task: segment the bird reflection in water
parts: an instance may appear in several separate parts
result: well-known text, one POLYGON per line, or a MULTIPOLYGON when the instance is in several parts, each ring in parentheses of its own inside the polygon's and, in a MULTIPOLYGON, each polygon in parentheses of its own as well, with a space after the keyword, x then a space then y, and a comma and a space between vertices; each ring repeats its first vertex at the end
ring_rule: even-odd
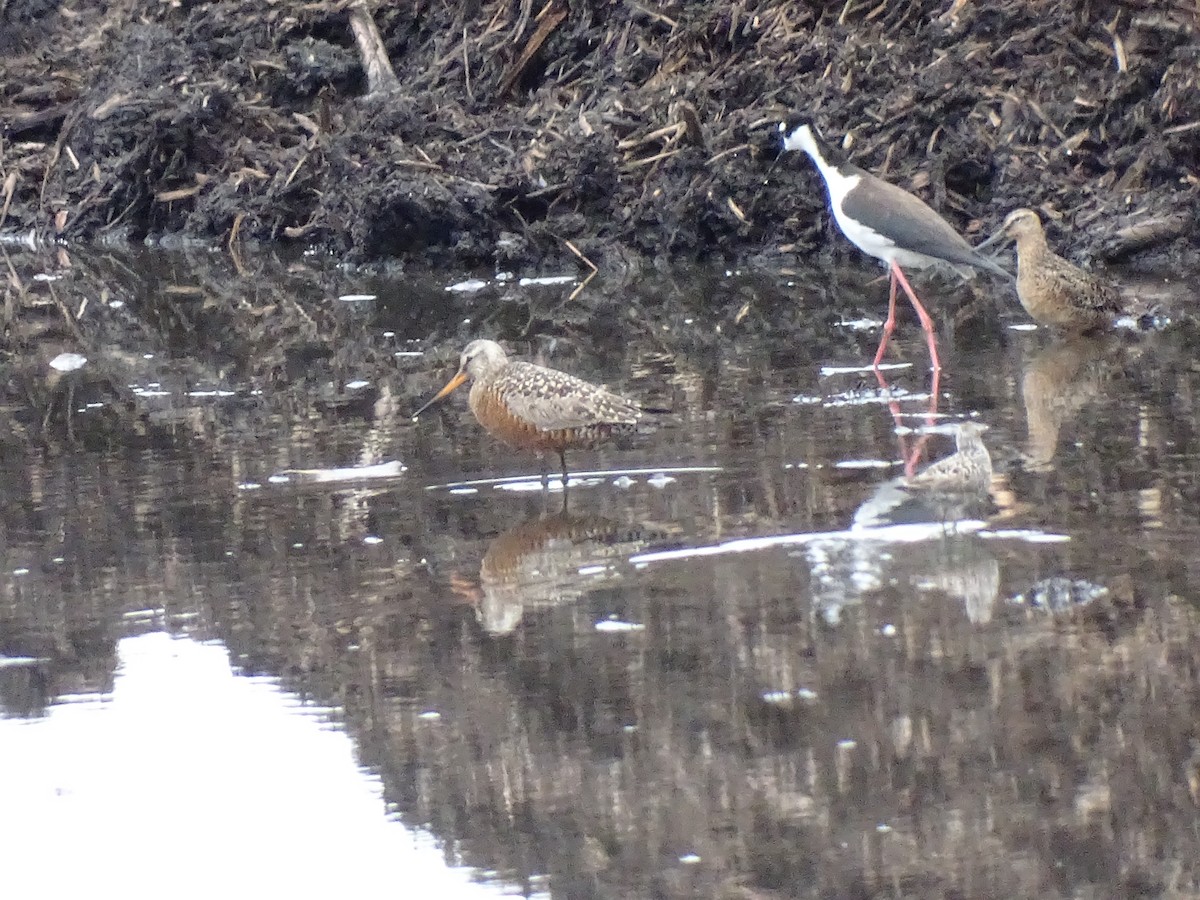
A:
POLYGON ((1052 344, 1029 359, 1022 378, 1022 397, 1026 412, 1028 434, 1025 453, 1025 466, 1032 471, 1043 471, 1050 468, 1056 454, 1061 428, 1073 420, 1085 406, 1100 396, 1102 388, 1120 366, 1126 345, 1118 334, 1094 337, 1080 336, 1052 344))
POLYGON ((478 581, 462 576, 451 577, 451 588, 474 605, 482 628, 491 636, 512 633, 527 612, 574 603, 591 592, 619 581, 628 573, 621 562, 647 547, 654 536, 641 526, 621 524, 599 516, 569 514, 564 507, 560 513, 523 522, 492 539, 481 562, 478 581))
MULTIPOLYGON (((874 373, 882 395, 895 425, 899 452, 904 465, 905 474, 911 476, 924 453, 929 437, 928 430, 919 434, 910 441, 909 429, 905 423, 905 415, 901 409, 897 393, 887 380, 882 370, 877 368, 874 373)), ((931 377, 928 405, 924 413, 924 421, 927 426, 933 426, 937 419, 940 372, 932 372, 931 377)))

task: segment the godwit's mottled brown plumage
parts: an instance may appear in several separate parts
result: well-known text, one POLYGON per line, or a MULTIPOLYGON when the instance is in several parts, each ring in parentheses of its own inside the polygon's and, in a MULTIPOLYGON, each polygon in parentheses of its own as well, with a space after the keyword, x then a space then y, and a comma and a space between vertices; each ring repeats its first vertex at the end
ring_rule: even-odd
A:
POLYGON ((511 446, 541 453, 554 452, 559 456, 565 485, 566 475, 565 452, 569 449, 590 448, 613 435, 634 430, 642 415, 641 407, 632 401, 567 373, 525 362, 509 360, 500 345, 491 340, 476 340, 468 344, 461 355, 459 371, 430 401, 414 413, 414 417, 468 380, 472 381, 469 397, 469 405, 477 420, 490 434, 511 446))
POLYGON ((982 433, 988 428, 985 424, 967 422, 960 425, 957 432, 957 452, 933 464, 905 481, 906 488, 945 493, 987 493, 992 478, 993 468, 990 454, 982 440, 982 433))
POLYGON ((1018 269, 1016 285, 1018 297, 1025 310, 1039 324, 1069 332, 1080 333, 1109 328, 1124 309, 1121 295, 1114 285, 1086 271, 1057 255, 1048 247, 1040 218, 1033 210, 1022 208, 1014 211, 1007 216, 1000 230, 980 246, 987 246, 1007 236, 1016 242, 1018 269))

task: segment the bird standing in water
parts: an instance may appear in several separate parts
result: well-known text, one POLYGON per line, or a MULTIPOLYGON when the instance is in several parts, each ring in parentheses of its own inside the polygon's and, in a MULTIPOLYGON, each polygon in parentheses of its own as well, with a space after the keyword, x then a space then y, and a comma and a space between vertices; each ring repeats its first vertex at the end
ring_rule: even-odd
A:
POLYGON ((957 449, 955 453, 932 464, 922 471, 906 479, 903 484, 907 489, 943 493, 965 493, 982 494, 987 493, 993 475, 993 464, 988 450, 982 439, 982 435, 987 429, 986 425, 974 422, 964 422, 959 425, 956 433, 957 449))
POLYGON ((1010 213, 996 233, 979 246, 984 248, 1009 236, 1016 242, 1017 260, 1017 292, 1021 305, 1038 324, 1074 333, 1080 333, 1110 328, 1116 317, 1125 312, 1125 305, 1116 286, 1099 278, 1055 254, 1048 246, 1040 217, 1032 209, 1022 208, 1010 213))
POLYGON ((458 371, 436 395, 413 414, 414 419, 434 403, 445 397, 468 380, 472 381, 468 403, 478 422, 492 435, 510 446, 543 454, 553 452, 559 456, 564 488, 568 482, 565 452, 569 449, 594 447, 611 436, 634 431, 644 412, 639 404, 577 377, 551 368, 520 361, 510 361, 500 345, 492 340, 473 340, 462 352, 458 371))
POLYGON ((890 273, 889 311, 873 365, 878 369, 895 326, 897 285, 903 288, 919 318, 926 336, 933 370, 941 370, 932 320, 909 283, 902 268, 921 269, 941 264, 960 269, 966 267, 989 271, 1011 280, 1011 275, 992 260, 979 254, 952 226, 919 198, 849 163, 835 161, 829 149, 823 144, 811 122, 803 120, 795 123, 780 123, 783 150, 803 149, 813 161, 824 180, 835 220, 843 234, 862 251, 884 262, 890 273))

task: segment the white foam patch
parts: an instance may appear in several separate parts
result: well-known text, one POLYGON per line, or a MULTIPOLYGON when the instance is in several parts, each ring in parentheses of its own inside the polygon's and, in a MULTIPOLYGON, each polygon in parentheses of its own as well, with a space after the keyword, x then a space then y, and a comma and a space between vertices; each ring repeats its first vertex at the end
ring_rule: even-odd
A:
POLYGON ((545 286, 571 283, 577 280, 575 275, 560 275, 558 276, 526 277, 520 278, 518 282, 518 286, 545 286))
POLYGON ((18 656, 10 656, 0 655, 0 668, 11 668, 28 667, 50 662, 49 658, 40 657, 18 656))
POLYGON ((881 328, 883 324, 883 320, 868 318, 843 320, 838 323, 837 327, 843 328, 848 330, 861 332, 866 331, 872 331, 881 328))
POLYGON ((87 357, 77 353, 64 352, 57 355, 49 362, 50 367, 61 372, 68 372, 75 371, 83 367, 88 361, 87 357))
MULTIPOLYGON (((858 365, 854 366, 823 366, 820 370, 820 377, 849 374, 866 374, 876 372, 876 367, 872 365, 858 365)), ((886 363, 878 366, 878 371, 893 371, 913 368, 912 363, 886 363)))
POLYGON ((645 630, 645 625, 639 623, 627 622, 615 619, 606 619, 596 623, 594 627, 596 631, 604 633, 622 633, 639 632, 645 630))
MULTIPOLYGON (((601 470, 569 473, 570 483, 573 487, 579 480, 597 484, 592 479, 612 480, 614 484, 621 479, 631 479, 629 484, 634 483, 633 479, 637 476, 656 476, 719 473, 725 470, 721 466, 692 466, 682 467, 623 469, 601 470)), ((463 487, 492 487, 503 490, 510 489, 508 485, 516 485, 515 490, 531 490, 525 485, 534 484, 540 490, 542 483, 541 476, 523 475, 515 475, 437 484, 425 486, 427 491, 452 490, 463 487)), ((550 484, 561 482, 561 476, 555 475, 550 478, 550 484)))
POLYGON ((285 475, 292 476, 301 481, 320 483, 347 481, 356 481, 396 477, 408 469, 398 461, 394 460, 372 465, 352 467, 317 469, 286 470, 285 475))
POLYGON ((988 539, 1009 540, 1015 540, 1027 543, 1047 544, 1052 543, 1063 543, 1071 541, 1071 535, 1044 532, 1026 529, 1009 529, 1007 530, 992 530, 980 532, 979 537, 988 539))
POLYGON ((629 558, 629 563, 638 566, 659 562, 754 552, 784 547, 802 546, 816 541, 871 542, 908 544, 979 532, 987 525, 984 521, 964 519, 945 522, 914 523, 858 528, 846 531, 790 534, 736 539, 713 545, 681 548, 635 555, 629 558))
MULTIPOLYGON (((928 401, 932 396, 928 393, 911 393, 904 391, 899 391, 868 390, 868 391, 839 393, 828 396, 823 402, 823 408, 834 408, 869 405, 883 405, 904 402, 908 403, 928 401)), ((925 413, 911 413, 911 415, 925 415, 925 413)))

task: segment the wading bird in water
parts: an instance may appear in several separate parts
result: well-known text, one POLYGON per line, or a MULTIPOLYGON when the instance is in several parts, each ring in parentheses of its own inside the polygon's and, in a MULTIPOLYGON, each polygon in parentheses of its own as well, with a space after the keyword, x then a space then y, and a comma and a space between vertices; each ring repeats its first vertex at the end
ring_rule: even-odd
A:
POLYGON ((836 160, 829 148, 824 145, 810 120, 779 124, 783 150, 804 150, 816 166, 825 183, 834 217, 842 233, 863 252, 882 261, 889 269, 890 285, 888 314, 873 365, 878 368, 894 329, 897 286, 902 287, 914 307, 926 336, 933 369, 939 372, 940 366, 932 320, 905 276, 904 268, 922 269, 937 265, 947 265, 960 270, 965 267, 983 270, 1011 279, 1011 275, 991 259, 981 255, 943 218, 919 198, 847 162, 836 160))
POLYGON ((634 431, 643 414, 643 408, 637 403, 577 377, 554 369, 522 361, 510 361, 500 345, 492 340, 473 340, 462 352, 458 371, 436 395, 413 414, 414 419, 436 402, 444 398, 468 380, 472 382, 468 403, 477 420, 490 434, 510 446, 543 454, 554 452, 560 460, 564 489, 567 483, 566 450, 593 447, 614 435, 634 431))
POLYGON ((1127 311, 1127 306, 1116 286, 1086 271, 1054 253, 1048 246, 1040 217, 1032 209, 1022 208, 1009 213, 998 231, 979 246, 987 247, 1008 236, 1016 242, 1017 272, 1016 287, 1019 301, 1031 318, 1040 325, 1074 333, 1111 329, 1116 318, 1127 311))
POLYGON ((987 494, 992 480, 993 466, 990 454, 982 439, 982 434, 987 430, 987 426, 977 422, 964 422, 959 425, 956 431, 957 448, 955 453, 932 464, 921 472, 907 478, 903 483, 905 488, 936 493, 966 493, 987 494))

